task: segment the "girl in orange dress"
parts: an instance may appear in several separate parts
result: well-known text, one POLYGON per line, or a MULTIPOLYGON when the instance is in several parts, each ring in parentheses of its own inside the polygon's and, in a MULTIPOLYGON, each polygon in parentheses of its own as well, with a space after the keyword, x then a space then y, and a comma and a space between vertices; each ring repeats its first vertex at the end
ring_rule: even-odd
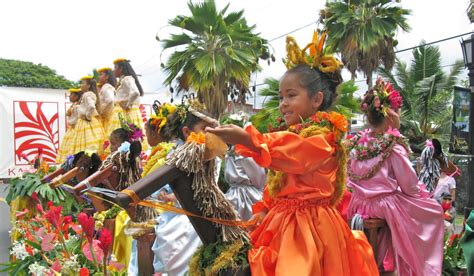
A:
POLYGON ((331 106, 336 95, 336 87, 342 80, 340 76, 341 63, 332 56, 323 54, 322 47, 324 37, 319 41, 316 33, 314 40, 309 46, 310 54, 300 50, 293 38, 287 38, 288 57, 286 64, 289 69, 280 81, 280 110, 288 127, 287 130, 264 134, 259 133, 257 129, 250 125, 243 129, 234 125, 228 125, 206 130, 219 136, 228 144, 237 144, 236 151, 240 154, 252 158, 261 166, 270 169, 269 178, 262 200, 253 206, 257 228, 251 232, 251 240, 253 248, 247 253, 252 275, 379 275, 371 248, 362 232, 352 232, 336 208, 344 192, 344 186, 346 179, 346 152, 342 143, 347 127, 347 120, 341 114, 322 112, 331 106))

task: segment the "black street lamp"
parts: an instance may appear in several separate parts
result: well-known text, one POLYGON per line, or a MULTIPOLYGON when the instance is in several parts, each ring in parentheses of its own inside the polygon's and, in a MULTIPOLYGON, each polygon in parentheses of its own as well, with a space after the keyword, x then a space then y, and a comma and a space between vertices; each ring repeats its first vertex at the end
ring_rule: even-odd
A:
POLYGON ((474 154, 474 64, 473 60, 474 56, 474 33, 470 38, 465 40, 463 39, 461 43, 462 48, 465 67, 469 69, 469 74, 468 72, 470 90, 469 113, 469 164, 468 169, 469 181, 467 189, 468 194, 467 207, 472 209, 474 206, 474 161, 472 157, 474 154))

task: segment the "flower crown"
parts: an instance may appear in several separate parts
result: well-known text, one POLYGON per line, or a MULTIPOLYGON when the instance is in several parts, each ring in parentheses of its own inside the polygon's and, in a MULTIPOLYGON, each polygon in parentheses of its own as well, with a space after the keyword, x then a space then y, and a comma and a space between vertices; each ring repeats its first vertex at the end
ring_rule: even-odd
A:
POLYGON ((130 62, 130 61, 124 58, 119 58, 115 60, 114 59, 113 64, 116 64, 122 62, 130 62))
POLYGON ((93 79, 93 76, 87 75, 89 76, 85 76, 79 79, 82 81, 87 80, 89 80, 93 79))
POLYGON ((161 104, 159 101, 155 101, 153 105, 154 115, 153 113, 150 117, 150 124, 155 126, 158 132, 163 126, 165 126, 166 125, 168 116, 176 112, 177 108, 175 105, 168 103, 161 104))
POLYGON ((118 113, 121 126, 121 128, 122 128, 127 131, 130 135, 130 140, 133 141, 142 141, 144 136, 143 132, 139 127, 132 123, 131 123, 124 118, 122 114, 123 113, 118 113))
POLYGON ((337 72, 341 70, 343 65, 340 61, 331 54, 325 53, 327 49, 324 49, 324 45, 326 37, 325 31, 320 34, 316 31, 314 31, 312 40, 308 45, 301 50, 293 36, 287 36, 286 41, 287 58, 283 60, 287 68, 290 69, 298 65, 305 64, 322 72, 327 74, 337 72), (309 55, 307 52, 309 49, 309 55))
POLYGON ((98 73, 108 72, 106 71, 111 71, 113 70, 109 67, 104 67, 97 70, 98 73))
POLYGON ((384 82, 381 78, 378 78, 374 87, 365 94, 363 102, 361 106, 361 110, 367 113, 372 110, 374 110, 380 113, 385 117, 388 115, 388 109, 396 110, 400 108, 403 103, 403 99, 399 92, 393 88, 392 84, 388 82, 384 82), (365 101, 369 95, 373 95, 373 99, 370 103, 365 101))
POLYGON ((70 88, 67 90, 71 93, 76 93, 81 92, 81 89, 79 88, 70 88))

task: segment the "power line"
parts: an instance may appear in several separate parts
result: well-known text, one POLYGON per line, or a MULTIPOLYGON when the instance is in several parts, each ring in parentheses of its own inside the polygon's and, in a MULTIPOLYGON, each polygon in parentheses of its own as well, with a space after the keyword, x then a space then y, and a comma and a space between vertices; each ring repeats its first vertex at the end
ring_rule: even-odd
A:
POLYGON ((318 20, 316 21, 315 21, 300 27, 291 31, 276 37, 272 39, 268 40, 268 42, 271 42, 284 37, 290 34, 305 28, 310 26, 314 24, 316 24, 320 21, 318 20))
POLYGON ((422 44, 423 45, 419 45, 407 48, 400 50, 395 51, 395 53, 398 53, 414 49, 425 46, 435 44, 449 40, 463 36, 471 34, 474 34, 474 32, 469 32, 467 33, 461 34, 454 36, 446 38, 431 42, 422 44))

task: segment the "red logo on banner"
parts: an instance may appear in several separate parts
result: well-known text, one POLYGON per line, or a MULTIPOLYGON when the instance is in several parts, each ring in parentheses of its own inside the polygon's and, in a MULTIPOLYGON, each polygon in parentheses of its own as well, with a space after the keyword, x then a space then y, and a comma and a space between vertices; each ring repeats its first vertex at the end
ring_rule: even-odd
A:
POLYGON ((28 160, 33 160, 40 151, 45 161, 50 162, 54 162, 58 151, 59 143, 59 132, 58 109, 58 104, 51 102, 15 101, 14 101, 14 132, 15 154, 16 155, 15 162, 16 165, 28 165, 27 161, 19 158, 20 154, 26 156, 28 160))

